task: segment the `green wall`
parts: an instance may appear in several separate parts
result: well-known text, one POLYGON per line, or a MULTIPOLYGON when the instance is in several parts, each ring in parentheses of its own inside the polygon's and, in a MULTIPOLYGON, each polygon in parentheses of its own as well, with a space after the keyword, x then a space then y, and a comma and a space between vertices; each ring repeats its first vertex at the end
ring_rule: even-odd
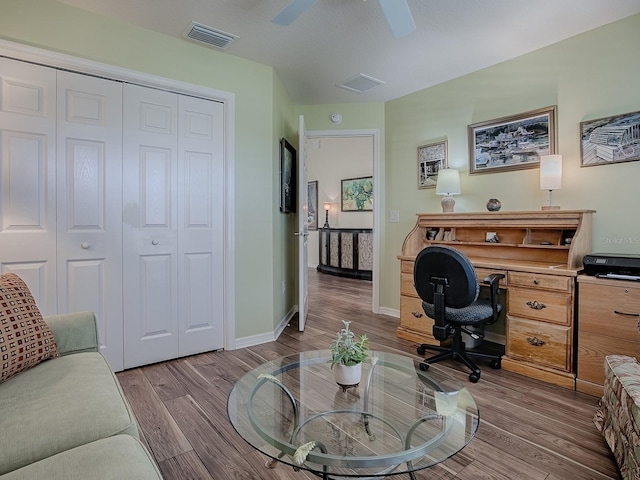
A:
POLYGON ((558 153, 563 155, 563 188, 553 193, 554 203, 565 209, 594 209, 593 251, 638 253, 640 249, 640 223, 638 217, 640 161, 580 168, 579 122, 640 110, 640 90, 636 87, 640 74, 640 55, 636 52, 640 41, 640 14, 503 63, 386 103, 386 218, 390 209, 400 210, 400 223, 387 224, 385 249, 382 254, 384 268, 381 278, 381 305, 399 309, 400 276, 397 256, 401 250, 403 240, 415 223, 415 213, 441 211, 440 200, 432 190, 418 190, 416 176, 416 147, 433 139, 448 138, 449 166, 461 170, 461 195, 456 197, 456 211, 483 211, 487 200, 492 197, 500 199, 504 210, 539 210, 546 202, 546 192, 539 190, 538 169, 478 175, 468 175, 467 125, 557 104, 558 153))
POLYGON ((292 114, 292 105, 274 73, 272 67, 241 59, 216 50, 133 26, 50 0, 2 0, 0 7, 0 36, 4 39, 120 67, 234 93, 235 97, 235 186, 235 228, 236 338, 273 332, 273 326, 291 306, 285 307, 274 300, 273 278, 279 276, 284 264, 282 248, 274 248, 274 243, 283 241, 281 220, 273 212, 279 208, 274 168, 277 157, 276 139, 293 131, 288 121, 292 114), (263 312, 275 312, 276 320, 263 312))

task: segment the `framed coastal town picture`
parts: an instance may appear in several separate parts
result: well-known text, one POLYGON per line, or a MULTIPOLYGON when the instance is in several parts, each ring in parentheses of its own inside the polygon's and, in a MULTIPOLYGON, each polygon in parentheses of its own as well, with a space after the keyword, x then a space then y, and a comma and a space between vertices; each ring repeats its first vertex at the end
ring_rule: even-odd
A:
POLYGON ((552 106, 502 118, 468 125, 469 156, 469 174, 489 173, 538 167, 540 156, 556 153, 556 129, 555 125, 556 107, 552 106))
POLYGON ((587 121, 580 122, 581 148, 581 161, 580 166, 584 167, 634 161, 640 160, 640 111, 587 121))
POLYGON ((447 168, 447 140, 442 140, 426 144, 418 147, 418 189, 429 188, 435 188, 437 182, 438 170, 447 168))

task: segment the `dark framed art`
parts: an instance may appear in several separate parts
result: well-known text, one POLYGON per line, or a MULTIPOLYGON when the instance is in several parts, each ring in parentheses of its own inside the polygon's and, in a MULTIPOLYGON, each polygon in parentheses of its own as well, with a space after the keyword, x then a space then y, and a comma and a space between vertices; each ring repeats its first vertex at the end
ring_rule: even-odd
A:
POLYGON ((535 110, 494 120, 486 121, 474 124, 468 126, 469 156, 469 174, 491 173, 539 167, 540 156, 556 153, 556 129, 555 125, 556 105, 535 110))
POLYGON ((373 177, 361 177, 359 178, 345 179, 341 180, 341 210, 344 212, 373 211, 373 177))
POLYGON ((438 170, 447 168, 447 139, 418 146, 418 189, 429 188, 435 188, 437 182, 438 170))
POLYGON ((309 181, 307 184, 308 193, 307 200, 307 222, 309 230, 317 230, 318 226, 318 220, 317 216, 318 208, 318 181, 309 181))
POLYGON ((295 213, 296 209, 296 151, 292 145, 283 137, 280 142, 280 211, 284 213, 295 213))
POLYGON ((581 148, 581 161, 580 166, 584 167, 634 161, 640 160, 640 111, 623 114, 588 121, 580 122, 581 148))

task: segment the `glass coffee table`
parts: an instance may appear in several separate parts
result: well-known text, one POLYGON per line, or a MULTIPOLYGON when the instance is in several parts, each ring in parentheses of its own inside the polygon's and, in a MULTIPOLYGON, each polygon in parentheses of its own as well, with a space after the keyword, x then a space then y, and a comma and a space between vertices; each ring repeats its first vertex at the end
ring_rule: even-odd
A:
POLYGON ((307 470, 325 479, 377 477, 406 473, 415 478, 413 472, 432 466, 456 454, 472 440, 479 426, 478 408, 471 394, 434 365, 424 372, 419 369, 419 359, 385 352, 372 351, 363 365, 360 386, 344 389, 336 384, 329 363, 330 351, 324 350, 298 353, 266 363, 247 373, 234 386, 228 398, 228 417, 240 436, 252 446, 272 459, 266 464, 273 469, 279 461, 298 469, 307 470))

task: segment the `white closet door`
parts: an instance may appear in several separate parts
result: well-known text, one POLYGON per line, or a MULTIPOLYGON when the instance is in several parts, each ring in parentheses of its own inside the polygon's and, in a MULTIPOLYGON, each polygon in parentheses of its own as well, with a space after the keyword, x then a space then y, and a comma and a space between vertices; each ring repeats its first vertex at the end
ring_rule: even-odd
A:
POLYGON ((124 323, 125 369, 177 357, 179 337, 177 293, 177 140, 178 98, 176 94, 132 85, 124 85, 124 163, 123 174, 124 230, 123 234, 124 248, 124 323))
POLYGON ((101 351, 115 371, 123 369, 122 265, 122 83, 77 74, 59 71, 58 75, 57 144, 58 202, 58 260, 57 264, 58 308, 60 313, 83 311, 93 311, 97 318, 101 351))
POLYGON ((223 164, 224 146, 223 107, 220 103, 191 97, 179 96, 178 160, 178 296, 180 336, 179 341, 179 355, 183 356, 224 347, 223 330, 223 242, 224 168, 223 164))
POLYGON ((56 313, 56 187, 55 180, 56 150, 56 72, 52 69, 7 59, 0 58, 0 272, 15 272, 27 283, 43 315, 56 313))

